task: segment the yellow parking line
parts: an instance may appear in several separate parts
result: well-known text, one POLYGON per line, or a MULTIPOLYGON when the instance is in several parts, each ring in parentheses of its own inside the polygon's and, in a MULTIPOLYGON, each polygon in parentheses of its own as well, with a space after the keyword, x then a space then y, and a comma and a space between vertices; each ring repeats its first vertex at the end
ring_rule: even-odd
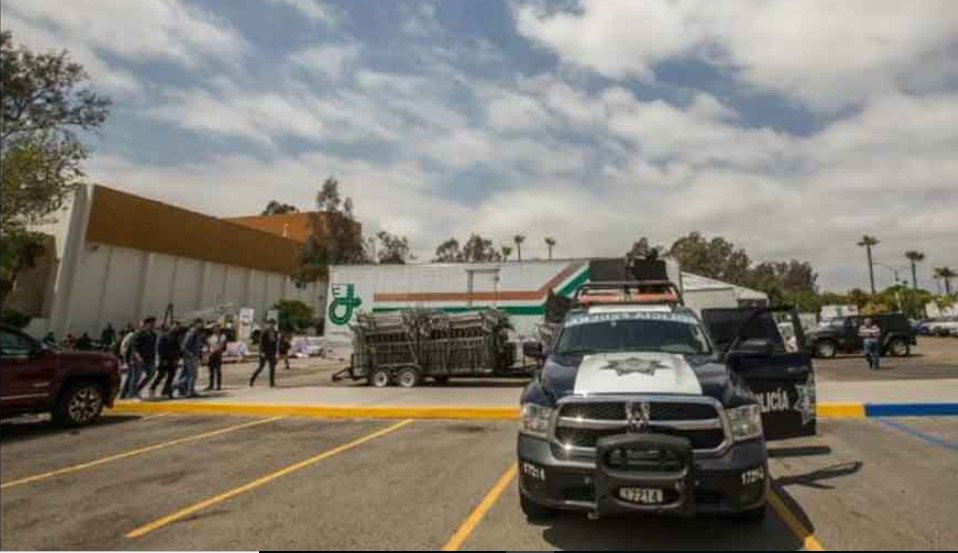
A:
POLYGON ((125 537, 130 539, 137 538, 189 516, 199 511, 264 485, 283 476, 307 467, 328 458, 356 447, 364 443, 397 430, 413 422, 410 418, 357 439, 281 469, 223 493, 199 502, 166 516, 162 517, 128 532, 125 537))
POLYGON ((803 544, 805 550, 814 551, 824 551, 825 549, 812 533, 784 503, 781 499, 773 490, 769 490, 768 503, 778 516, 789 528, 803 544))
POLYGON ((516 476, 517 472, 517 464, 512 464, 508 470, 502 475, 481 501, 442 548, 442 551, 457 551, 465 540, 470 536, 478 524, 492 507, 507 487, 516 476))
POLYGON ((184 443, 191 442, 224 434, 230 432, 272 422, 284 417, 274 417, 267 419, 254 421, 230 426, 209 432, 172 440, 112 455, 91 461, 7 482, 0 484, 0 490, 78 471, 96 466, 184 443))

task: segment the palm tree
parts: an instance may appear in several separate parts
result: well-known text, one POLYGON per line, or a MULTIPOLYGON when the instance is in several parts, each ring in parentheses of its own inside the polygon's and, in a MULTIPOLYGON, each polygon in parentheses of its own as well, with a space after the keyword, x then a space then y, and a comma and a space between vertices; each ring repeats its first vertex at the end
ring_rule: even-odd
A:
POLYGON ((925 254, 919 251, 913 250, 909 250, 904 253, 905 257, 909 260, 911 268, 912 277, 913 281, 913 289, 917 290, 916 263, 923 261, 925 258, 925 254))
POLYGON ((555 239, 551 237, 547 237, 543 240, 547 246, 548 250, 548 259, 551 260, 552 258, 552 254, 553 248, 557 243, 555 239))
POLYGON ((862 239, 856 244, 860 247, 866 247, 869 273, 870 285, 872 296, 876 293, 873 267, 872 254, 871 248, 879 244, 881 242, 876 238, 869 235, 863 235, 862 239))
POLYGON ((952 278, 958 277, 958 273, 949 267, 945 266, 943 267, 937 267, 934 269, 935 277, 943 280, 945 284, 945 292, 949 297, 951 294, 951 289, 950 282, 952 278))
POLYGON ((517 255, 517 259, 521 262, 522 258, 521 253, 521 246, 527 237, 523 234, 516 234, 513 238, 514 242, 516 246, 517 255))
POLYGON ((503 258, 504 261, 507 261, 512 252, 512 247, 504 245, 502 246, 501 247, 501 254, 503 258))

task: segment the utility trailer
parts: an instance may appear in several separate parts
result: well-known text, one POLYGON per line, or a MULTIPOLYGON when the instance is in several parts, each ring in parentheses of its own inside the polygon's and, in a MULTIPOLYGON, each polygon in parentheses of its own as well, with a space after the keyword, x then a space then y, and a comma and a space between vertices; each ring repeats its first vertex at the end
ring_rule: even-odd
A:
POLYGON ((473 312, 451 313, 438 310, 412 308, 389 312, 356 314, 356 322, 352 324, 353 338, 350 366, 333 376, 334 381, 343 379, 364 380, 376 387, 395 385, 406 388, 418 386, 427 377, 443 385, 451 377, 511 376, 528 375, 526 368, 515 368, 516 349, 508 339, 512 326, 507 315, 500 310, 488 309, 473 312))

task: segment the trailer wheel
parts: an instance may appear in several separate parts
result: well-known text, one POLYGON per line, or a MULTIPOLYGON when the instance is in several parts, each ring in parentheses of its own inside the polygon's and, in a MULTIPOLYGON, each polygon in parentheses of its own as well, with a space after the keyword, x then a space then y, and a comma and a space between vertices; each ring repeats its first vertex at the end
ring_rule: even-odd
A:
POLYGON ((421 385, 423 378, 422 373, 418 368, 409 366, 410 367, 404 367, 399 370, 397 374, 397 382, 400 387, 407 388, 411 388, 421 385))
POLYGON ((371 371, 368 377, 368 383, 374 387, 381 388, 389 386, 391 382, 391 376, 388 370, 384 368, 376 368, 371 371))

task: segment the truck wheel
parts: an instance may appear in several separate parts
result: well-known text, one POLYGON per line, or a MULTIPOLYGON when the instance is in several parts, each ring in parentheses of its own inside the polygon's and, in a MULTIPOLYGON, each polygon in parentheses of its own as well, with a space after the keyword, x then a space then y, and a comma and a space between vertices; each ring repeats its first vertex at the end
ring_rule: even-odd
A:
POLYGON ((448 383, 449 381, 449 377, 445 375, 440 375, 442 376, 434 376, 433 378, 436 383, 440 385, 444 385, 448 383))
POLYGON ((834 358, 837 352, 837 348, 835 343, 829 340, 823 340, 815 343, 814 350, 817 357, 826 358, 834 358))
POLYGON ((895 338, 897 339, 893 339, 889 346, 889 350, 892 355, 897 357, 901 357, 908 356, 910 352, 910 348, 908 343, 904 340, 900 338, 895 338))
POLYGON ((542 505, 529 498, 520 490, 520 506, 523 513, 529 519, 546 519, 555 517, 559 511, 542 505))
POLYGON ((421 385, 423 378, 422 373, 417 367, 402 367, 397 374, 397 382, 400 387, 407 388, 411 388, 421 385))
POLYGON ((381 388, 389 386, 391 382, 391 376, 388 370, 383 368, 376 368, 369 373, 368 380, 369 384, 374 387, 381 388))
POLYGON ((74 427, 87 425, 95 421, 100 415, 104 406, 104 393, 102 387, 94 382, 87 381, 70 384, 60 395, 52 412, 52 418, 55 425, 63 427, 74 427))
POLYGON ((733 519, 739 521, 752 524, 757 524, 762 522, 766 518, 767 505, 765 503, 759 507, 733 514, 733 519))

